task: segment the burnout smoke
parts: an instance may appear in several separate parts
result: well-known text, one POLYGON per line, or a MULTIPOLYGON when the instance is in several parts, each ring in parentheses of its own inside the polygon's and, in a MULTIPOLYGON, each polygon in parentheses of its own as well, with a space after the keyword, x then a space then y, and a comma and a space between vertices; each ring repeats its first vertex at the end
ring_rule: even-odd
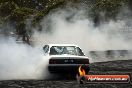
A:
MULTIPOLYGON (((39 32, 35 32, 33 36, 36 41, 40 41, 35 43, 40 45, 44 44, 49 43, 70 43, 79 45, 84 51, 88 56, 89 51, 96 51, 115 50, 130 50, 132 49, 131 44, 132 40, 131 39, 131 26, 127 23, 131 20, 125 19, 120 19, 123 17, 120 13, 116 21, 112 20, 111 20, 107 22, 100 22, 100 25, 95 27, 93 21, 89 20, 91 19, 87 17, 86 12, 86 11, 82 9, 69 8, 67 9, 60 9, 51 13, 47 16, 44 19, 41 23, 43 31, 41 33, 39 32)), ((104 61, 122 59, 120 58, 112 58, 110 59, 105 57, 105 53, 100 54, 102 57, 99 59, 97 59, 93 58, 93 61, 104 61)), ((116 53, 117 55, 119 54, 117 53, 116 53)))
POLYGON ((15 39, 11 38, 1 38, 0 41, 0 70, 1 68, 0 73, 0 80, 18 79, 42 79, 47 77, 48 73, 46 66, 47 68, 47 65, 48 61, 45 56, 44 58, 43 52, 42 50, 36 47, 37 48, 34 48, 28 45, 21 43, 16 43, 15 39))
MULTIPOLYGON (((114 21, 112 20, 108 22, 101 22, 100 25, 95 27, 93 22, 86 14, 87 12, 82 9, 68 8, 66 9, 60 9, 56 10, 51 13, 48 14, 42 21, 40 25, 42 26, 42 30, 41 32, 35 31, 32 37, 33 42, 35 47, 32 47, 28 45, 21 43, 17 43, 15 39, 11 38, 0 38, 0 80, 7 79, 35 79, 46 78, 49 74, 46 67, 47 67, 48 63, 48 59, 44 56, 42 48, 45 44, 54 43, 59 43, 63 44, 66 43, 75 44, 80 46, 84 52, 84 53, 90 57, 92 57, 93 56, 89 54, 91 50, 92 51, 96 51, 115 50, 130 50, 132 49, 131 44, 132 44, 131 31, 131 24, 127 24, 132 20, 128 19, 121 19, 122 15, 119 14, 118 20, 114 21)), ((102 56, 97 56, 99 58, 94 58, 90 61, 96 62, 94 61, 103 61, 114 60, 125 59, 123 58, 114 58, 116 59, 111 58, 107 58, 105 53, 99 52, 100 53, 98 54, 102 56)), ((27 25, 30 25, 30 23, 27 23, 27 25)), ((118 55, 118 53, 115 54, 118 55)))

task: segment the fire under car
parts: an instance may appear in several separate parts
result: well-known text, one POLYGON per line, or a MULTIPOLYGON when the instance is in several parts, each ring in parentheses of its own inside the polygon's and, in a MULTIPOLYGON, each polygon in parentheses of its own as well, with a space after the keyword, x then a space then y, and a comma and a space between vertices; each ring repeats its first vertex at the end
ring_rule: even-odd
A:
POLYGON ((89 58, 85 56, 83 52, 77 45, 69 44, 49 44, 47 45, 46 45, 43 47, 44 53, 48 58, 49 60, 48 69, 50 73, 77 73, 78 71, 79 66, 83 66, 81 67, 86 71, 84 72, 88 73, 90 69, 89 66, 89 58))

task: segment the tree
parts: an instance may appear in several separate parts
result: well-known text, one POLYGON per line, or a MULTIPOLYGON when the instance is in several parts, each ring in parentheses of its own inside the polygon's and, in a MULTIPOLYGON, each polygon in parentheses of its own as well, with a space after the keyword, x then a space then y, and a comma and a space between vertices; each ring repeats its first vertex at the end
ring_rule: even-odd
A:
POLYGON ((127 3, 127 1, 125 0, 96 0, 95 4, 92 5, 94 6, 92 6, 90 11, 88 12, 91 14, 89 14, 92 19, 93 17, 93 20, 95 24, 95 26, 98 26, 99 25, 101 21, 107 21, 112 20, 110 19, 116 20, 116 18, 119 12, 123 5, 127 3))
POLYGON ((10 1, 6 2, 5 2, 0 5, 0 14, 1 12, 0 16, 4 17, 9 16, 14 9, 18 8, 18 7, 14 2, 10 1))

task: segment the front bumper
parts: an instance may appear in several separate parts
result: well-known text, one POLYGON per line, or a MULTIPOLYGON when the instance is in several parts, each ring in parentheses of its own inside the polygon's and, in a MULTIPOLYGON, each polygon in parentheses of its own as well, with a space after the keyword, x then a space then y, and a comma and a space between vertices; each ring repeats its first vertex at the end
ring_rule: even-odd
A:
POLYGON ((87 74, 88 71, 89 73, 90 67, 89 69, 89 64, 82 64, 84 65, 80 64, 50 64, 48 67, 49 72, 54 73, 77 73, 78 71, 79 66, 83 65, 82 66, 82 68, 84 68, 87 74))

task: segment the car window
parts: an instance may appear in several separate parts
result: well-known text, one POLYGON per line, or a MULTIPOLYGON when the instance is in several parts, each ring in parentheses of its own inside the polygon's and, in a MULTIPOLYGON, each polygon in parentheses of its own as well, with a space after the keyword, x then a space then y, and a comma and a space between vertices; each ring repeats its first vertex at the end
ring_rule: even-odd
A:
POLYGON ((84 56, 84 55, 80 48, 78 48, 74 46, 52 46, 50 49, 50 55, 61 55, 66 54, 73 55, 84 56))
POLYGON ((49 49, 49 47, 50 46, 46 45, 43 47, 44 53, 48 53, 49 49))
POLYGON ((77 52, 79 56, 84 56, 84 54, 80 48, 79 47, 75 48, 77 49, 77 52))

